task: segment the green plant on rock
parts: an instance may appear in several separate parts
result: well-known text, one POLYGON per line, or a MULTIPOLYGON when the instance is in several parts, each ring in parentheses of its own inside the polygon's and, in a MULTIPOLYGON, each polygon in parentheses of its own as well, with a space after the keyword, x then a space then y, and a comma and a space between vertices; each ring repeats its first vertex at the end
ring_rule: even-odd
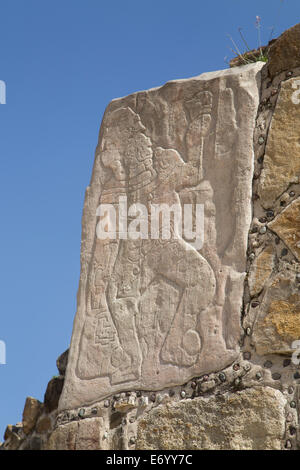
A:
MULTIPOLYGON (((225 60, 230 67, 240 66, 259 61, 266 62, 268 61, 268 56, 270 47, 275 40, 273 36, 275 28, 274 25, 271 29, 271 31, 268 44, 266 46, 262 46, 261 39, 261 18, 258 14, 256 17, 255 26, 257 30, 257 42, 258 44, 256 49, 251 49, 248 44, 246 40, 242 31, 242 28, 238 28, 239 34, 243 44, 247 49, 242 53, 239 48, 237 44, 231 36, 227 35, 232 43, 233 49, 231 46, 230 50, 234 53, 234 57, 228 61, 226 56, 225 60)), ((278 17, 279 17, 284 0, 280 0, 280 4, 277 13, 278 17)))
POLYGON ((269 47, 272 42, 271 40, 267 46, 262 46, 261 41, 261 18, 258 16, 256 16, 256 22, 255 24, 257 29, 258 45, 257 49, 251 49, 248 44, 242 32, 242 28, 238 28, 239 34, 243 43, 246 47, 247 50, 245 52, 241 53, 239 48, 236 43, 230 35, 228 36, 234 48, 230 50, 235 54, 234 58, 230 60, 229 64, 231 67, 240 65, 244 65, 255 62, 259 61, 268 62, 268 55, 269 47))

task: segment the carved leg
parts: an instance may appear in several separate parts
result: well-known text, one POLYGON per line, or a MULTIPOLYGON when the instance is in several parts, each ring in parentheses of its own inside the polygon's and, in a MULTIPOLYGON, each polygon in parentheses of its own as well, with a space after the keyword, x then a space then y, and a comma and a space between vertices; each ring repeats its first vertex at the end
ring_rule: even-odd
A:
POLYGON ((189 303, 189 297, 195 298, 195 294, 192 289, 187 288, 182 295, 174 320, 161 351, 161 357, 164 362, 176 365, 180 365, 185 367, 192 366, 197 360, 201 347, 201 340, 199 335, 195 328, 196 315, 190 310, 188 315, 189 303))
POLYGON ((136 300, 132 298, 124 298, 115 300, 111 303, 110 308, 112 316, 117 332, 119 341, 125 357, 126 359, 121 365, 118 370, 111 375, 111 383, 115 384, 138 379, 141 373, 141 366, 142 358, 138 339, 136 334, 135 317, 138 311, 137 309, 136 300))
POLYGON ((164 362, 187 367, 192 366, 198 359, 201 348, 201 343, 205 338, 201 338, 197 328, 198 318, 199 314, 210 304, 215 294, 215 277, 211 268, 205 259, 195 251, 187 251, 184 242, 178 242, 174 250, 174 243, 166 246, 164 252, 165 262, 161 263, 159 269, 161 274, 181 286, 183 293, 179 304, 171 327, 161 351, 161 357, 164 362))

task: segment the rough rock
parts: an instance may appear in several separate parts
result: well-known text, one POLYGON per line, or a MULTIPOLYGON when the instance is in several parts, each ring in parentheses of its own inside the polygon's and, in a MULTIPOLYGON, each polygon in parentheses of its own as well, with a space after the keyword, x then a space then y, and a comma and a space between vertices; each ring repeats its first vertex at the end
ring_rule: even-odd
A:
MULTIPOLYGON (((300 262, 300 197, 294 201, 275 218, 269 225, 272 231, 273 231, 282 239, 285 244, 291 251, 300 262)), ((299 154, 299 162, 300 160, 300 152, 299 154)), ((300 162, 299 164, 299 171, 300 169, 300 162)))
POLYGON ((43 433, 47 432, 51 429, 52 425, 52 422, 49 416, 45 415, 40 417, 37 423, 36 428, 37 433, 43 434, 43 433))
POLYGON ((300 296, 299 291, 295 282, 295 272, 285 272, 277 275, 272 281, 268 288, 258 311, 256 321, 253 330, 253 341, 257 353, 261 355, 279 353, 283 353, 287 354, 292 352, 292 341, 300 339, 300 296))
POLYGON ((270 208, 275 202, 288 188, 290 184, 299 182, 300 172, 300 156, 299 135, 298 131, 300 124, 300 79, 294 78, 282 83, 280 92, 275 110, 272 119, 269 131, 264 160, 264 164, 261 176, 259 188, 259 194, 261 203, 265 209, 270 208))
POLYGON ((57 368, 59 372, 60 375, 63 376, 65 375, 68 359, 69 349, 68 349, 57 358, 56 362, 57 368))
POLYGON ((41 402, 36 399, 32 397, 27 397, 24 408, 22 420, 23 425, 23 429, 26 435, 27 434, 28 434, 32 431, 36 424, 37 420, 40 415, 42 411, 43 406, 41 402))
POLYGON ((22 437, 19 435, 14 433, 2 444, 1 449, 6 450, 18 450, 20 446, 24 440, 24 436, 22 437))
POLYGON ((28 448, 25 449, 27 450, 42 450, 43 443, 42 439, 38 436, 35 436, 35 435, 31 437, 28 444, 28 448))
POLYGON ((55 429, 51 435, 44 450, 75 450, 76 437, 78 429, 78 422, 73 422, 66 424, 55 429))
POLYGON ((163 450, 167 449, 186 450, 281 450, 281 441, 284 435, 285 427, 285 415, 284 411, 286 400, 280 391, 267 387, 258 387, 224 395, 214 396, 206 399, 200 398, 179 403, 162 405, 149 412, 139 423, 136 444, 136 449, 163 450))
POLYGON ((9 426, 8 424, 4 433, 4 440, 10 439, 9 438, 15 430, 16 427, 13 425, 9 424, 9 426))
POLYGON ((273 248, 270 244, 269 246, 260 253, 255 259, 251 267, 250 272, 248 278, 248 282, 251 296, 256 296, 261 292, 264 287, 266 282, 269 278, 272 272, 274 265, 274 260, 275 256, 273 248))
POLYGON ((14 425, 9 424, 6 428, 4 435, 4 439, 5 441, 11 438, 13 434, 19 435, 20 433, 23 429, 23 424, 21 423, 16 423, 18 424, 14 425))
POLYGON ((60 426, 53 431, 45 447, 48 450, 100 450, 105 448, 105 442, 103 426, 102 427, 103 422, 102 418, 88 418, 78 422, 73 422, 60 426))
POLYGON ((56 409, 58 406, 59 399, 63 388, 64 381, 64 377, 60 376, 56 377, 54 377, 49 381, 44 397, 44 404, 46 409, 49 413, 56 409))
POLYGON ((129 390, 159 390, 168 386, 179 385, 200 374, 221 369, 234 361, 239 351, 240 315, 246 266, 247 237, 251 219, 251 194, 253 170, 253 132, 258 103, 261 62, 240 68, 204 74, 190 79, 173 81, 161 87, 115 100, 106 109, 101 128, 91 183, 87 190, 83 218, 81 269, 77 311, 72 337, 65 383, 59 406, 63 410, 94 402, 114 393, 129 390), (174 220, 170 225, 172 237, 168 239, 166 219, 155 237, 143 237, 151 232, 148 224, 141 238, 127 238, 126 223, 136 235, 151 220, 148 216, 155 204, 180 207, 202 205, 204 213, 204 241, 188 233, 176 234, 180 226, 174 220), (106 203, 119 217, 119 199, 133 211, 128 218, 126 213, 115 233, 112 225, 113 215, 108 218, 100 210, 106 203), (137 220, 136 203, 143 204, 143 210, 137 220), (106 234, 106 240, 99 236, 100 230, 106 234))
POLYGON ((292 341, 300 338, 300 294, 299 296, 291 297, 286 300, 279 300, 271 302, 270 308, 266 319, 265 324, 270 324, 274 326, 278 334, 292 341))
POLYGON ((76 441, 76 450, 98 450, 102 448, 101 443, 101 433, 100 433, 102 421, 104 421, 100 418, 90 418, 79 422, 79 426, 76 441))
POLYGON ((268 67, 270 77, 273 78, 277 74, 283 71, 289 71, 295 68, 300 66, 300 25, 299 23, 287 30, 274 42, 270 48, 268 55, 269 56, 268 67))

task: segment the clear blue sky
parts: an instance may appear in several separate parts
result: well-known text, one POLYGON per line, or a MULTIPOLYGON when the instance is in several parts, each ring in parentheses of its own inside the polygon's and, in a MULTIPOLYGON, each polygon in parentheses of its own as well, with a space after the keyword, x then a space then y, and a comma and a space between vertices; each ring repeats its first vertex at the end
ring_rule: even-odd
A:
POLYGON ((82 209, 85 189, 89 183, 102 113, 110 100, 140 90, 160 85, 172 79, 189 77, 203 72, 227 68, 223 57, 232 55, 227 33, 239 42, 238 28, 242 27, 251 47, 257 47, 256 14, 262 17, 262 42, 268 42, 271 26, 275 26, 275 36, 299 21, 300 0, 152 0, 0 0, 0 78, 7 84, 7 105, 0 105, 1 268, 0 339, 7 343, 7 365, 0 365, 0 435, 7 424, 20 421, 26 396, 30 395, 42 400, 48 380, 57 373, 55 360, 69 345, 76 306, 76 293, 78 285, 82 209))

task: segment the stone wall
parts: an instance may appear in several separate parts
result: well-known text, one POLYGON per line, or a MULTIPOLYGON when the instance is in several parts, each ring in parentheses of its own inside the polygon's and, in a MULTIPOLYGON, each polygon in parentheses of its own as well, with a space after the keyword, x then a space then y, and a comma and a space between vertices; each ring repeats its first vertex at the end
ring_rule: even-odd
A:
POLYGON ((291 358, 296 348, 291 344, 300 338, 300 143, 298 133, 300 118, 300 25, 296 25, 271 44, 268 64, 257 63, 167 84, 163 87, 113 101, 106 111, 101 128, 91 184, 87 191, 83 219, 80 286, 77 311, 65 378, 66 353, 58 362, 60 376, 50 380, 43 405, 30 397, 26 401, 22 423, 7 428, 2 449, 276 449, 300 449, 298 421, 300 370, 291 358), (125 194, 134 202, 156 201, 170 203, 178 197, 181 202, 198 201, 204 204, 206 242, 200 249, 181 251, 189 241, 183 239, 170 247, 167 242, 136 244, 128 252, 121 243, 100 243, 95 236, 97 221, 95 214, 100 200, 114 204, 116 195, 125 194), (132 276, 127 263, 138 245, 139 269, 135 272, 140 284, 148 283, 137 290, 133 280, 128 288, 130 292, 121 294, 121 289, 132 276))

